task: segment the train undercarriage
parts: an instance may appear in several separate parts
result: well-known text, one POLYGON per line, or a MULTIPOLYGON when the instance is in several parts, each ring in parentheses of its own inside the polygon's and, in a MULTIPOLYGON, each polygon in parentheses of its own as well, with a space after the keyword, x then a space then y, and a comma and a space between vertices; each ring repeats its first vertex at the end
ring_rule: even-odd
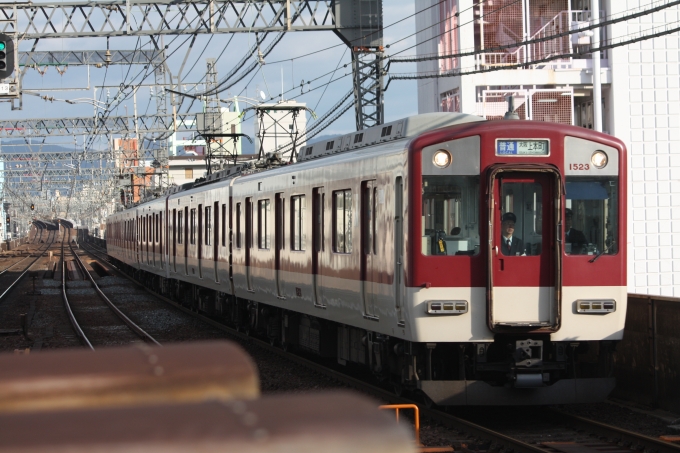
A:
POLYGON ((286 349, 293 348, 330 360, 346 367, 370 372, 379 383, 391 386, 396 393, 411 392, 419 395, 426 404, 449 405, 523 405, 584 403, 604 400, 613 389, 616 381, 612 377, 612 358, 617 341, 580 341, 552 342, 548 334, 497 334, 491 343, 416 343, 232 296, 228 294, 172 279, 168 279, 135 269, 119 262, 119 266, 148 287, 192 310, 214 318, 243 332, 265 339, 286 349))

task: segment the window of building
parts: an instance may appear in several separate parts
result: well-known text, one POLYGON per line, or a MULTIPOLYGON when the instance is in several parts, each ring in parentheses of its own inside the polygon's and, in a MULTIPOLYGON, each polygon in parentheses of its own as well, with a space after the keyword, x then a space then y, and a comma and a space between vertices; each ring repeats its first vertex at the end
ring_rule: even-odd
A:
POLYGON ((333 191, 333 251, 339 253, 351 253, 352 249, 352 219, 353 215, 352 202, 352 195, 351 190, 347 190, 333 191))
POLYGON ((292 239, 291 249, 298 251, 305 249, 304 217, 306 207, 305 196, 301 195, 299 196, 295 196, 291 198, 291 214, 292 218, 291 227, 292 239))
POLYGON ((205 245, 211 245, 212 228, 212 224, 211 207, 207 206, 205 208, 205 216, 204 220, 205 224, 204 231, 205 241, 205 245))
POLYGON ((196 208, 190 210, 190 225, 189 223, 190 231, 190 244, 193 244, 192 245, 196 243, 196 208))
POLYGON ((185 179, 193 179, 193 168, 185 168, 185 179))
POLYGON ((268 216, 270 209, 270 199, 264 200, 258 200, 258 248, 263 249, 270 249, 270 238, 268 220, 268 216))

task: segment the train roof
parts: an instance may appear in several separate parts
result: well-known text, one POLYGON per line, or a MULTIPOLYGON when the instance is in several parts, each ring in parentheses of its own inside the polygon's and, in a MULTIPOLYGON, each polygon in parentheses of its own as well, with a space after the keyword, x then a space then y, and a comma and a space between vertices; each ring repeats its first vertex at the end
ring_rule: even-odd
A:
MULTIPOLYGON (((335 154, 367 147, 386 142, 410 138, 414 137, 422 133, 446 127, 474 122, 482 122, 487 120, 478 116, 460 113, 437 112, 416 115, 347 134, 341 135, 301 148, 297 155, 297 162, 303 162, 335 154)), ((287 165, 281 159, 279 153, 268 153, 263 160, 246 162, 219 171, 193 182, 170 188, 163 193, 152 198, 148 198, 136 205, 138 207, 178 193, 183 193, 195 188, 221 181, 230 179, 240 175, 254 173, 287 165)))

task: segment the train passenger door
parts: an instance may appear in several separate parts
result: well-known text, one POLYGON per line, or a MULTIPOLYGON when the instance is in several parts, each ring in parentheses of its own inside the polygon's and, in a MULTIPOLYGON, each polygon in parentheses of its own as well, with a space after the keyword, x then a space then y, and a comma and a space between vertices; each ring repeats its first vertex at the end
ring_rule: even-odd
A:
POLYGON ((247 197, 245 205, 245 252, 245 266, 247 290, 249 291, 253 291, 251 277, 251 249, 253 245, 252 235, 253 229, 253 208, 252 197, 247 197))
POLYGON ((378 277, 376 249, 376 206, 377 202, 376 197, 377 192, 375 180, 371 180, 362 182, 361 207, 361 270, 362 296, 364 304, 364 316, 377 318, 375 311, 375 305, 377 301, 377 287, 378 277))
POLYGON ((277 193, 275 196, 275 219, 274 223, 275 233, 275 275, 277 292, 277 296, 280 300, 284 295, 283 283, 281 279, 281 256, 284 246, 285 241, 284 236, 284 198, 282 193, 277 193))
POLYGON ((491 214, 489 276, 489 324, 491 329, 497 331, 504 328, 555 329, 559 323, 559 298, 561 282, 556 250, 556 231, 555 220, 561 193, 558 173, 543 169, 536 171, 502 171, 492 170, 489 183, 492 184, 489 206, 493 207, 491 214))
POLYGON ((313 290, 313 299, 314 305, 321 308, 325 307, 323 299, 323 278, 322 273, 323 269, 324 235, 324 216, 325 196, 323 187, 318 187, 313 189, 313 204, 312 208, 313 224, 312 266, 313 290))

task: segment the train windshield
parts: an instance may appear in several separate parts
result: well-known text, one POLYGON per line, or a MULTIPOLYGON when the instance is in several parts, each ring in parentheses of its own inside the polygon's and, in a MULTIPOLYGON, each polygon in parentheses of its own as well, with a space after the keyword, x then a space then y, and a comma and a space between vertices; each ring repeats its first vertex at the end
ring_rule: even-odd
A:
POLYGON ((479 200, 479 176, 423 176, 422 197, 422 223, 423 227, 422 250, 423 255, 474 255, 479 253, 479 215, 480 211, 479 200))
POLYGON ((592 255, 601 253, 608 254, 616 254, 618 250, 618 201, 619 193, 618 180, 617 176, 601 177, 590 177, 566 176, 566 207, 564 223, 565 227, 565 252, 570 255, 583 254, 592 255))

